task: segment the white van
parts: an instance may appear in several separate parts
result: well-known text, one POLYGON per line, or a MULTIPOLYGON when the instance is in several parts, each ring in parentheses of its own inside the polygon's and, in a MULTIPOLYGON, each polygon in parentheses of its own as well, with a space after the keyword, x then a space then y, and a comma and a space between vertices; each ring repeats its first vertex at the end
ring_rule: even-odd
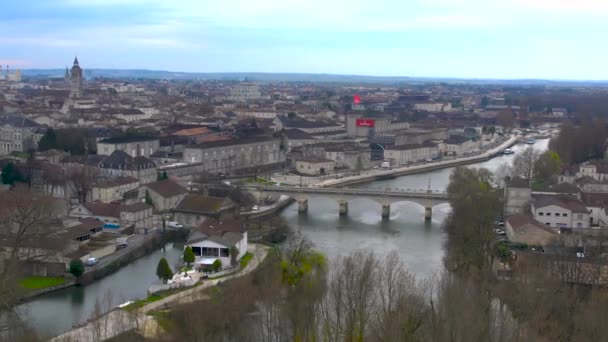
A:
POLYGON ((168 225, 170 228, 180 229, 184 227, 183 225, 178 222, 174 221, 170 221, 169 220, 168 225))
POLYGON ((97 264, 99 260, 98 258, 91 257, 87 259, 86 264, 88 266, 93 266, 97 264))

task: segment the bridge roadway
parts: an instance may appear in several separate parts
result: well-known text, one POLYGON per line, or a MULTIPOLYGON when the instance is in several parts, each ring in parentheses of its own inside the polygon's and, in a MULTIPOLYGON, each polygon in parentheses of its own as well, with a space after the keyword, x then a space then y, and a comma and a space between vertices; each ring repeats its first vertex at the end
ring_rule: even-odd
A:
POLYGON ((318 187, 269 186, 255 185, 247 185, 241 187, 255 194, 260 198, 269 192, 283 194, 297 199, 299 206, 298 211, 305 214, 308 210, 308 199, 309 195, 324 195, 328 197, 336 199, 339 205, 339 212, 342 217, 348 214, 348 200, 358 198, 369 198, 381 204, 382 208, 382 216, 385 220, 390 218, 390 207, 391 203, 405 201, 417 203, 421 205, 425 208, 425 219, 430 221, 432 214, 432 206, 448 202, 448 196, 445 191, 433 190, 416 190, 395 188, 375 189, 322 188, 318 187))

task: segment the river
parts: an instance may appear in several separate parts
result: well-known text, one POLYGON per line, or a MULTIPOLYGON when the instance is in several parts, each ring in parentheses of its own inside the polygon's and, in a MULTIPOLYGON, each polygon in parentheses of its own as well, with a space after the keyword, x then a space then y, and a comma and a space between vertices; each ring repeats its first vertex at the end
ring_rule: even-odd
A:
MULTIPOLYGON (((444 234, 441 230, 441 225, 449 213, 449 205, 443 204, 434 207, 431 222, 424 223, 423 206, 408 202, 400 202, 392 204, 390 221, 382 221, 380 204, 372 200, 358 199, 349 202, 349 215, 343 218, 338 216, 338 205, 333 199, 321 197, 310 197, 308 215, 298 215, 296 203, 288 207, 281 213, 293 229, 299 230, 313 242, 315 246, 332 260, 356 250, 371 250, 381 255, 393 250, 398 251, 411 273, 422 279, 441 273, 442 266, 444 234)), ((156 266, 161 257, 166 257, 170 265, 176 265, 181 255, 183 246, 169 243, 166 247, 139 259, 109 276, 86 286, 72 287, 40 296, 18 308, 36 332, 45 336, 53 336, 70 329, 74 325, 86 321, 95 311, 96 303, 100 303, 103 308, 113 307, 128 300, 145 297, 148 286, 158 281, 155 274, 156 266)), ((365 188, 382 187, 413 189, 427 189, 430 180, 432 190, 443 190, 447 187, 452 168, 405 176, 389 180, 357 185, 365 188)), ((514 155, 497 157, 488 161, 471 165, 471 167, 483 167, 494 170, 502 164, 511 162, 514 155)), ((549 140, 538 140, 532 147, 539 150, 546 150, 549 140)), ((512 148, 517 155, 528 145, 517 145, 512 148)))

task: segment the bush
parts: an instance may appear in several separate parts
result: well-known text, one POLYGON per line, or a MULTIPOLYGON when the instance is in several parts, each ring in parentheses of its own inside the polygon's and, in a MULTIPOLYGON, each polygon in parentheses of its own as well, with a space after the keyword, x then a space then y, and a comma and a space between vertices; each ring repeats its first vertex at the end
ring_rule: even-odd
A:
POLYGON ((218 272, 222 267, 222 263, 220 259, 216 259, 213 263, 212 266, 212 270, 213 268, 214 272, 218 272))
POLYGON ((75 259, 70 262, 69 268, 69 272, 73 275, 78 278, 79 277, 84 273, 85 267, 84 263, 79 259, 75 259))
POLYGON ((170 279, 173 277, 173 273, 166 259, 164 257, 159 260, 159 261, 156 272, 157 277, 163 281, 163 283, 165 283, 170 279))

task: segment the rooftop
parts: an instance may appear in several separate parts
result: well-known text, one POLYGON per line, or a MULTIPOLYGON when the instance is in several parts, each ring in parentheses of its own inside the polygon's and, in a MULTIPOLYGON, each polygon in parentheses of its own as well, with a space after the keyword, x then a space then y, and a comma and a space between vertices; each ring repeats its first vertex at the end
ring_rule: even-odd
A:
POLYGON ((145 136, 132 136, 128 135, 130 136, 114 137, 110 138, 99 141, 99 143, 116 144, 127 143, 143 141, 147 141, 158 140, 158 138, 157 137, 145 136))

